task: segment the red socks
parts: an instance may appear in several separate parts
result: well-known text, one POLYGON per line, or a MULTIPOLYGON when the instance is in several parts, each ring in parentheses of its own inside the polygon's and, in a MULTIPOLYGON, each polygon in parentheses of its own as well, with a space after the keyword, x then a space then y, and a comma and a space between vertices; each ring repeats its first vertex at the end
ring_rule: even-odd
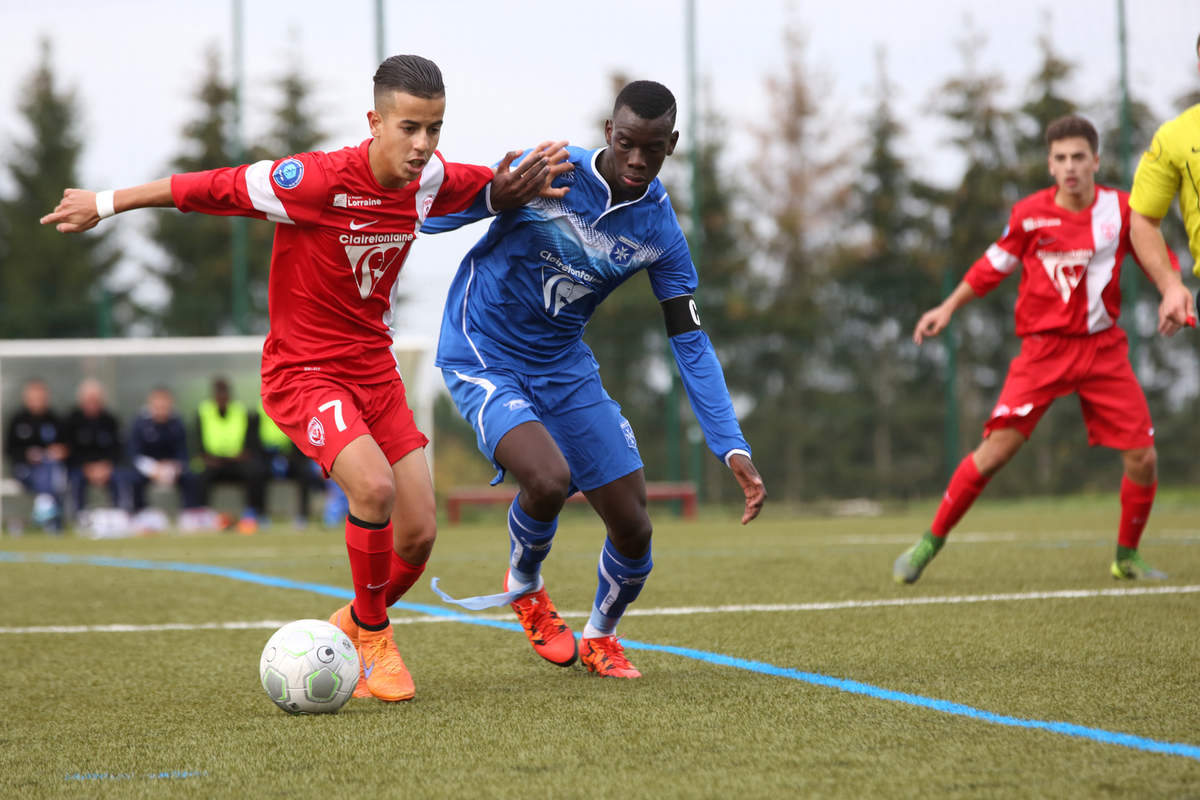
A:
POLYGON ((346 542, 355 594, 351 608, 357 621, 365 627, 383 627, 388 624, 387 609, 388 603, 386 594, 389 585, 391 565, 390 557, 393 552, 393 529, 390 519, 379 527, 348 515, 346 523, 346 542))
POLYGON ((401 557, 393 551, 391 555, 390 568, 390 580, 386 592, 386 603, 388 607, 394 603, 410 588, 415 584, 425 569, 425 564, 414 565, 401 557))
POLYGON ((1123 476, 1120 493, 1121 511, 1117 545, 1133 549, 1137 548, 1149 515, 1156 492, 1157 482, 1144 486, 1132 482, 1127 476, 1123 476))
POLYGON ((968 454, 957 467, 944 494, 930 529, 933 536, 943 539, 959 521, 976 499, 991 478, 980 475, 974 463, 972 454, 968 454))

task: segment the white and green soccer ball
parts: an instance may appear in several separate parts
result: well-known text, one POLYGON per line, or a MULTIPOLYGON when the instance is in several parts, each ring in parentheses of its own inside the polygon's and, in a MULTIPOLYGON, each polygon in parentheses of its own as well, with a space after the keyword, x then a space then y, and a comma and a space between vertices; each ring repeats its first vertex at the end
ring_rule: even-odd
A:
POLYGON ((358 681, 360 670, 358 654, 348 636, 335 625, 322 620, 302 619, 284 625, 271 636, 263 650, 260 661, 260 680, 269 697, 283 710, 292 714, 334 713, 350 698, 358 681))

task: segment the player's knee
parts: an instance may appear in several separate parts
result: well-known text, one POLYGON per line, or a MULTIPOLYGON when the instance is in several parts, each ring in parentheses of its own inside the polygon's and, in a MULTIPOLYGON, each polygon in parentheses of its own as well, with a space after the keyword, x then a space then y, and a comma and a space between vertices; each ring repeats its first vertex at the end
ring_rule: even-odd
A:
POLYGON ((352 513, 361 518, 371 521, 380 521, 388 519, 392 512, 395 494, 395 489, 391 472, 362 478, 353 486, 348 487, 347 495, 352 513))
POLYGON ((550 470, 543 470, 521 482, 521 493, 530 506, 530 512, 536 517, 542 516, 536 513, 540 511, 546 514, 555 514, 561 509, 567 498, 570 490, 570 471, 550 470))
POLYGON ((620 554, 627 558, 635 559, 643 557, 650 548, 652 536, 652 524, 648 515, 642 514, 625 521, 609 530, 609 535, 620 554))
POLYGON ((1143 485, 1148 485, 1156 481, 1157 475, 1157 456, 1155 447, 1127 451, 1124 453, 1125 471, 1129 478, 1136 483, 1143 485))
POLYGON ((394 530, 395 542, 395 552, 410 563, 417 564, 423 563, 428 560, 432 552, 437 533, 436 518, 432 514, 418 519, 406 522, 401 526, 396 526, 394 530))

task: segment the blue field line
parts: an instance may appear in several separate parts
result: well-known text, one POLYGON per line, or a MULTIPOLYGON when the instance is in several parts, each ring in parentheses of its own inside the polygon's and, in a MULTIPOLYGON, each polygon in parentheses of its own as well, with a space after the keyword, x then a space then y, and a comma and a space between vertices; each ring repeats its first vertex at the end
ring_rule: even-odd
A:
MULTIPOLYGON (((867 697, 914 706, 1003 726, 1042 730, 1062 735, 1149 752, 1180 756, 1200 761, 1200 746, 1184 743, 1170 742, 1063 722, 1029 719, 1004 715, 945 700, 891 690, 860 682, 696 649, 621 639, 627 649, 665 653, 715 665, 794 680, 867 697)), ((299 581, 213 565, 109 557, 0 551, 0 562, 31 562, 57 564, 80 564, 109 567, 181 572, 216 576, 270 587, 298 590, 341 599, 353 598, 353 590, 321 584, 299 581)), ((510 630, 521 630, 518 623, 481 619, 442 607, 416 603, 398 602, 392 607, 480 626, 510 630)))

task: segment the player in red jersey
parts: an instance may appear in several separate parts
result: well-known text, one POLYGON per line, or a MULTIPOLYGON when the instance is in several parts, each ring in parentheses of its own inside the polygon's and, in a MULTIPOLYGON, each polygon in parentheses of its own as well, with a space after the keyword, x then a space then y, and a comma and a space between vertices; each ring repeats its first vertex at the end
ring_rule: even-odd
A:
POLYGON ((428 440, 415 426, 392 349, 393 288, 416 232, 427 217, 462 211, 483 191, 492 208, 515 208, 539 193, 560 197, 565 190, 548 188, 551 179, 566 169, 564 143, 543 143, 513 171, 509 169, 520 151, 509 153, 497 168, 447 163, 436 149, 443 122, 445 95, 440 69, 428 59, 405 54, 384 60, 374 76, 374 108, 366 113, 372 137, 353 148, 293 155, 279 160, 173 176, 132 188, 97 193, 68 188, 57 208, 40 221, 66 233, 87 230, 114 213, 137 208, 173 206, 183 211, 264 218, 277 223, 269 277, 270 332, 264 346, 262 368, 263 408, 279 427, 343 487, 349 500, 346 541, 355 593, 353 601, 332 616, 357 644, 364 670, 355 694, 395 701, 413 697, 413 682, 396 648, 386 611, 421 575, 436 537, 434 494, 423 450, 428 440))
MULTIPOLYGON (((1099 164, 1098 135, 1089 121, 1073 115, 1053 121, 1046 130, 1049 170, 1056 184, 1021 200, 1012 209, 1009 224, 1001 238, 973 265, 951 296, 919 318, 912 337, 917 344, 943 331, 958 308, 995 288, 1009 274, 1022 267, 1015 310, 1016 333, 1023 341, 985 428, 982 443, 957 466, 928 532, 894 562, 893 575, 897 582, 914 583, 992 476, 1016 454, 1054 399, 1073 393, 1079 397, 1090 444, 1121 450, 1124 465, 1117 553, 1110 572, 1117 578, 1166 578, 1143 561, 1136 550, 1154 499, 1157 482, 1153 428, 1145 397, 1129 363, 1126 335, 1115 323, 1120 311, 1119 273, 1123 259, 1130 251, 1128 193, 1095 184, 1099 164)), ((1145 270, 1162 295, 1159 311, 1161 333, 1172 335, 1188 322, 1189 293, 1180 279, 1174 254, 1170 262, 1145 270)))

